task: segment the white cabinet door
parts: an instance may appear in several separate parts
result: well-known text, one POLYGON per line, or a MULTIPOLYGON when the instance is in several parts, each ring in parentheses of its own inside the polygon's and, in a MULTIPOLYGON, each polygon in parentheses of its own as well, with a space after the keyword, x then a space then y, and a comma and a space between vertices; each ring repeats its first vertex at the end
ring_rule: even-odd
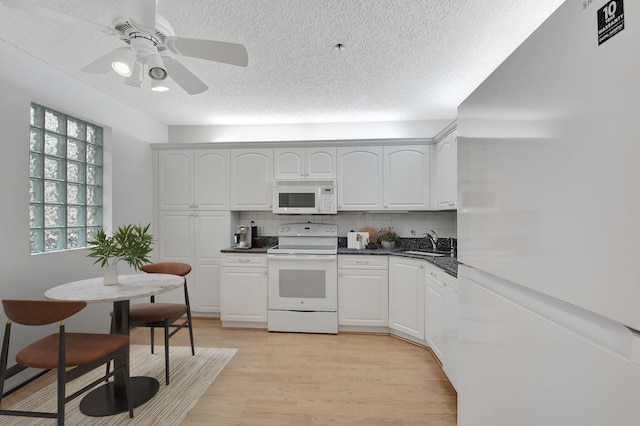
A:
POLYGON ((430 347, 441 362, 443 362, 444 330, 443 320, 444 318, 444 311, 443 288, 442 283, 430 277, 427 271, 425 282, 425 340, 430 347))
POLYGON ((160 150, 158 157, 158 210, 188 210, 192 209, 207 210, 229 210, 229 150, 221 149, 219 150, 160 150))
POLYGON ((200 312, 220 312, 220 278, 221 250, 232 245, 229 231, 230 225, 230 212, 214 211, 205 212, 197 211, 194 216, 194 233, 197 237, 194 242, 195 246, 194 254, 196 274, 196 279, 193 292, 195 297, 191 299, 192 310, 200 312))
POLYGON ((238 322, 267 323, 267 268, 222 267, 221 276, 221 321, 238 322))
MULTIPOLYGON (((159 215, 158 238, 158 261, 184 262, 192 266, 192 272, 187 276, 192 312, 219 312, 220 308, 219 270, 220 264, 220 250, 231 245, 229 230, 230 226, 230 213, 219 211, 160 211, 159 215)), ((184 303, 183 293, 176 291, 156 296, 158 301, 177 303, 184 303)))
POLYGON ((341 269, 338 272, 338 325, 355 326, 365 326, 388 327, 388 270, 341 269))
POLYGON ((427 210, 431 209, 430 194, 430 147, 426 145, 412 145, 408 146, 384 146, 384 208, 395 210, 427 210))
POLYGON ((189 286, 191 307, 193 312, 219 313, 221 309, 221 287, 220 283, 221 275, 221 268, 219 264, 213 263, 209 264, 200 264, 195 272, 196 286, 189 286))
POLYGON ((434 199, 433 206, 434 209, 448 210, 457 209, 457 133, 454 131, 439 142, 434 146, 435 152, 435 156, 434 166, 435 172, 433 198, 434 199))
POLYGON ((458 374, 459 364, 458 360, 459 352, 458 347, 460 343, 459 338, 459 320, 458 322, 459 302, 458 287, 456 278, 450 277, 444 281, 445 286, 443 294, 443 354, 443 369, 453 386, 458 390, 459 372, 458 374))
POLYGON ((276 180, 299 179, 317 180, 326 179, 335 179, 337 175, 336 168, 336 147, 323 147, 321 148, 274 148, 274 174, 273 178, 276 180))
POLYGON ((194 182, 193 163, 193 150, 160 150, 158 156, 158 188, 159 192, 158 197, 159 210, 182 210, 194 208, 193 189, 194 182))
MULTIPOLYGON (((192 270, 186 277, 190 294, 194 292, 196 277, 194 259, 194 230, 193 223, 194 211, 161 211, 159 214, 157 249, 158 247, 158 261, 175 262, 179 262, 186 263, 192 266, 192 270)), ((184 294, 181 289, 178 291, 173 291, 157 295, 155 299, 159 302, 172 303, 184 303, 184 294)))
POLYGON ((306 178, 310 180, 332 179, 336 179, 337 173, 337 166, 336 159, 337 151, 336 147, 324 147, 322 148, 306 148, 306 178))
POLYGON ((381 146, 363 147, 338 147, 338 210, 379 210, 383 208, 383 150, 381 146))
POLYGON ((230 189, 229 181, 230 173, 230 150, 226 149, 218 149, 214 150, 194 150, 194 204, 196 209, 203 210, 229 210, 230 196, 229 197, 230 189))
POLYGON ((194 256, 194 229, 193 225, 194 211, 163 211, 159 213, 158 240, 158 261, 179 262, 187 263, 193 266, 194 256))
POLYGON ((389 260, 389 327, 419 340, 424 340, 424 261, 392 257, 389 260))
POLYGON ((231 210, 272 210, 272 202, 273 149, 267 148, 263 149, 231 149, 231 210))
POLYGON ((273 178, 276 180, 297 179, 303 179, 306 173, 306 163, 305 148, 274 148, 274 174, 273 178))

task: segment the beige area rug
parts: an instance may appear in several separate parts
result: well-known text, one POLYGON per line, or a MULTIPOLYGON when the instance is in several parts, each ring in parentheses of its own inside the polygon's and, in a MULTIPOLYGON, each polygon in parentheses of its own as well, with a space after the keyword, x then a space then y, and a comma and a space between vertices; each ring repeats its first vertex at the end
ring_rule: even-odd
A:
MULTIPOLYGON (((164 350, 160 347, 152 356, 149 346, 131 345, 131 376, 148 376, 156 378, 160 383, 160 390, 150 401, 134 409, 134 418, 130 419, 127 413, 106 417, 88 417, 80 412, 78 406, 84 394, 66 405, 65 425, 73 426, 78 425, 125 425, 129 426, 140 425, 178 425, 236 353, 238 349, 218 348, 195 348, 196 355, 192 357, 190 347, 171 346, 170 353, 171 384, 166 386, 164 375, 164 350)), ((10 407, 2 407, 10 409, 35 409, 39 411, 54 412, 56 404, 56 383, 52 383, 37 393, 10 407)), ((56 419, 9 417, 0 415, 0 425, 14 426, 23 425, 56 425, 56 419)), ((67 385, 67 395, 99 376, 104 370, 100 369, 86 375, 67 385)))

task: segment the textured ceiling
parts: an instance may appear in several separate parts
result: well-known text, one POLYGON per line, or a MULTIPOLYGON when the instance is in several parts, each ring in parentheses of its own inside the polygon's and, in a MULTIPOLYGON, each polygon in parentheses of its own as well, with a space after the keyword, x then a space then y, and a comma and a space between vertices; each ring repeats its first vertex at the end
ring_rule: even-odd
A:
MULTIPOLYGON (((481 82, 538 26, 561 4, 562 0, 255 0, 158 0, 156 10, 170 22, 178 36, 244 44, 249 54, 249 65, 245 68, 180 56, 180 61, 209 86, 208 91, 191 97, 171 81, 170 91, 162 93, 126 86, 115 73, 100 75, 81 73, 80 68, 123 43, 118 38, 57 22, 0 5, 0 38, 26 52, 168 125, 256 124, 392 121, 443 119, 455 118, 457 105, 481 82), (342 52, 333 48, 338 42, 346 46, 342 52)), ((25 0, 64 13, 110 26, 113 17, 123 14, 121 1, 89 0, 25 0)))

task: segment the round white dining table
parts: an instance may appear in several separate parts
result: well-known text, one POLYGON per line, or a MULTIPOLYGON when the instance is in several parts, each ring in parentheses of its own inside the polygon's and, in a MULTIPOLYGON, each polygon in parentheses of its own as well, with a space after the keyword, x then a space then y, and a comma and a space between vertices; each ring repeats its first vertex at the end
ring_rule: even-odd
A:
MULTIPOLYGON (((164 293, 181 287, 184 283, 184 277, 167 274, 152 274, 141 273, 128 275, 119 275, 117 284, 104 286, 102 277, 76 281, 60 285, 45 291, 45 298, 53 300, 65 300, 84 301, 91 303, 113 302, 113 333, 129 335, 129 300, 164 293)), ((119 375, 115 375, 113 380, 89 392, 82 400, 80 404, 80 409, 83 414, 90 416, 105 416, 117 414, 128 411, 124 382, 119 375)), ((159 382, 155 378, 143 376, 130 377, 130 382, 133 406, 136 407, 150 400, 159 391, 159 382)))

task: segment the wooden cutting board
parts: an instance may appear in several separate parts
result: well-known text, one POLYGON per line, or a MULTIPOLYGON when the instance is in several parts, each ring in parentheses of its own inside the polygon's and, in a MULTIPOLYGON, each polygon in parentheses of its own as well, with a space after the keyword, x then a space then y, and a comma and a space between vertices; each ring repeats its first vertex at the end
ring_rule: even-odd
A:
POLYGON ((377 243, 378 240, 377 233, 373 228, 369 227, 364 227, 358 230, 360 231, 357 232, 368 232, 369 234, 369 241, 373 243, 377 243))

